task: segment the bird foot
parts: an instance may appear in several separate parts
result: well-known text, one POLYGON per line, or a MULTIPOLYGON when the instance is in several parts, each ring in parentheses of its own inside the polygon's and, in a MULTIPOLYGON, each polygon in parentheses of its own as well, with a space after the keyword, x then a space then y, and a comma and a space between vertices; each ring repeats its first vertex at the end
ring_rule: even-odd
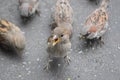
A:
POLYGON ((102 38, 101 38, 99 42, 101 47, 103 44, 104 46, 104 42, 102 38))
POLYGON ((69 65, 71 61, 70 57, 66 56, 64 58, 65 62, 69 65))
POLYGON ((40 10, 36 10, 36 13, 39 17, 41 12, 40 11, 40 10))
POLYGON ((49 70, 50 68, 50 62, 54 61, 52 60, 48 60, 48 62, 44 68, 44 70, 49 70))

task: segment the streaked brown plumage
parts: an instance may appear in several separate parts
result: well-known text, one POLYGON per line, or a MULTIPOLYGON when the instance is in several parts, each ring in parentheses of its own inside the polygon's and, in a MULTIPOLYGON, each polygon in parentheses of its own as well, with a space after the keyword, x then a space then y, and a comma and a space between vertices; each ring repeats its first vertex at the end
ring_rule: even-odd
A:
POLYGON ((108 14, 106 10, 106 9, 108 5, 109 0, 103 0, 102 4, 101 4, 100 8, 96 9, 87 19, 84 25, 84 26, 81 31, 81 38, 92 40, 93 39, 101 39, 101 38, 104 34, 106 31, 108 27, 108 14))
POLYGON ((69 3, 69 0, 58 0, 56 4, 55 12, 53 16, 54 20, 54 23, 57 25, 64 22, 71 24, 73 23, 73 10, 69 3))
POLYGON ((69 3, 69 0, 58 0, 56 4, 55 13, 54 15, 54 19, 56 26, 53 30, 51 35, 48 39, 48 46, 47 51, 49 55, 49 59, 48 64, 46 67, 48 69, 50 67, 49 62, 51 61, 50 59, 54 57, 61 57, 65 59, 65 62, 69 64, 70 61, 70 57, 69 59, 68 54, 71 48, 71 44, 70 39, 72 34, 72 30, 73 16, 73 11, 69 3))
POLYGON ((12 49, 13 50, 19 54, 22 52, 25 47, 25 38, 22 31, 16 26, 12 23, 7 21, 8 20, 0 19, 0 45, 5 48, 9 50, 10 49, 12 49))
POLYGON ((19 5, 20 15, 23 17, 29 17, 35 14, 36 13, 38 13, 38 16, 40 11, 39 10, 39 0, 19 0, 19 5))

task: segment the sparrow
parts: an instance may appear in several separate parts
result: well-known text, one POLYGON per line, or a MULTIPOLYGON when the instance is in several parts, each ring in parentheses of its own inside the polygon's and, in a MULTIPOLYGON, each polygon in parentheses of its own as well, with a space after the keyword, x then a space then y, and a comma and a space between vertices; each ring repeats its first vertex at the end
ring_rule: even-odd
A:
POLYGON ((55 57, 58 58, 64 58, 65 61, 68 65, 70 62, 70 57, 68 55, 69 51, 70 53, 71 45, 71 41, 70 41, 72 34, 72 29, 73 17, 72 19, 73 15, 73 11, 69 3, 69 0, 58 0, 56 4, 55 12, 54 17, 54 22, 56 25, 56 26, 52 31, 51 36, 49 37, 47 42, 48 44, 47 50, 49 57, 47 67, 46 65, 45 69, 49 69, 50 67, 50 62, 53 60, 51 59, 55 57))
POLYGON ((107 31, 108 25, 108 14, 106 9, 108 5, 109 0, 103 0, 100 7, 93 12, 93 13, 89 15, 83 26, 82 30, 81 28, 81 32, 80 35, 81 33, 80 37, 81 39, 90 40, 91 41, 95 39, 96 41, 96 39, 99 40, 100 39, 101 41, 101 38, 105 33, 107 31))
POLYGON ((26 18, 30 17, 37 13, 39 16, 40 11, 39 10, 39 0, 19 0, 19 9, 21 17, 26 18))
POLYGON ((4 19, 0 19, 0 46, 4 48, 5 50, 9 50, 17 52, 16 53, 21 55, 25 47, 25 35, 24 37, 23 32, 18 28, 20 27, 18 27, 12 23, 7 21, 7 20, 4 19))
POLYGON ((53 15, 52 14, 53 19, 53 23, 51 24, 53 28, 54 27, 55 27, 59 24, 65 22, 71 24, 73 24, 73 10, 71 6, 70 5, 69 0, 58 0, 56 4, 55 11, 53 15))

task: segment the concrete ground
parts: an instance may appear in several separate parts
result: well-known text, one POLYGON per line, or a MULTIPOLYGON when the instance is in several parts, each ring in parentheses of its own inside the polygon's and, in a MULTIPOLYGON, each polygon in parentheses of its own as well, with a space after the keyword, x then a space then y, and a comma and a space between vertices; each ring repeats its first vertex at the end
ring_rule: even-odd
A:
POLYGON ((53 69, 49 71, 44 71, 43 69, 47 61, 47 54, 46 50, 47 46, 47 39, 50 35, 50 29, 49 25, 52 19, 51 20, 51 15, 54 10, 55 4, 57 0, 40 0, 40 7, 41 13, 40 17, 37 16, 31 21, 27 24, 23 24, 19 15, 18 6, 18 0, 0 0, 0 17, 4 18, 14 23, 18 26, 25 32, 26 40, 26 47, 25 52, 21 58, 11 53, 0 51, 0 80, 120 80, 120 28, 119 24, 120 20, 120 0, 111 0, 108 10, 109 14, 109 28, 107 32, 104 36, 104 40, 105 44, 101 47, 100 46, 89 49, 88 49, 84 47, 83 48, 82 41, 80 41, 78 37, 80 32, 81 27, 82 29, 82 24, 85 20, 88 15, 97 8, 100 7, 92 3, 91 3, 87 0, 71 0, 71 6, 73 7, 74 13, 74 23, 73 28, 74 30, 72 40, 71 39, 72 44, 72 48, 70 56, 71 58, 71 62, 69 66, 63 64, 65 63, 60 63, 59 67, 53 69))

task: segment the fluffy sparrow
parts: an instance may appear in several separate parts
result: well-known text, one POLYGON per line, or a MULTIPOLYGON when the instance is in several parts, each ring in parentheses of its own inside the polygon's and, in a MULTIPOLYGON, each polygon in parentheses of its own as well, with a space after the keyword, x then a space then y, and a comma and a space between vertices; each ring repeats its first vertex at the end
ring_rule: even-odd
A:
POLYGON ((21 54, 23 50, 25 47, 25 38, 22 31, 15 25, 13 23, 6 21, 8 20, 0 19, 0 45, 7 50, 14 50, 16 53, 21 54))

